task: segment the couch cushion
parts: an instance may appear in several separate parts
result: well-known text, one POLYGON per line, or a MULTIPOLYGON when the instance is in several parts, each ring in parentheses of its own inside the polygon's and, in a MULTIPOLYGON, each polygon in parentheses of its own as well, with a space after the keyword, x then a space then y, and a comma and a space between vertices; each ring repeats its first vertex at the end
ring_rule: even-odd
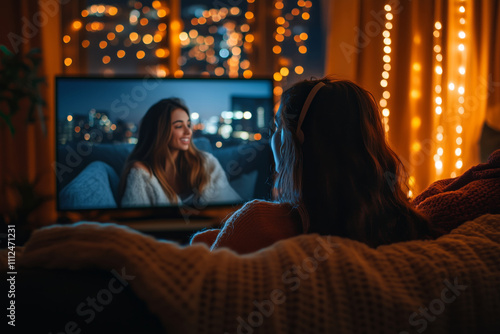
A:
POLYGON ((67 185, 62 189, 59 195, 59 209, 64 210, 116 208, 116 189, 118 189, 119 177, 112 167, 101 161, 95 161, 90 164, 76 177, 67 185))

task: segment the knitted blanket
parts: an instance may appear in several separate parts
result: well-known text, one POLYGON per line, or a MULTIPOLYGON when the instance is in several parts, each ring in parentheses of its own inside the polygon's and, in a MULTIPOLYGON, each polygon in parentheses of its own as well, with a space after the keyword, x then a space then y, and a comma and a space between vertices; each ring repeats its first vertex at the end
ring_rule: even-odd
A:
POLYGON ((440 231, 444 234, 449 232, 460 225, 464 222, 475 218, 487 213, 496 214, 500 213, 500 149, 492 153, 486 163, 480 164, 469 169, 461 177, 440 180, 433 183, 414 199, 413 204, 430 219, 431 223, 440 231))
POLYGON ((51 268, 84 269, 97 268, 118 273, 161 321, 167 332, 178 333, 420 333, 482 333, 500 328, 500 260, 500 215, 485 215, 475 220, 467 222, 449 234, 432 241, 413 241, 372 248, 358 242, 338 237, 321 237, 315 234, 302 235, 279 242, 258 252, 242 256, 224 248, 211 252, 204 244, 182 247, 174 243, 156 240, 127 228, 111 224, 83 223, 67 226, 55 226, 35 231, 17 260, 18 267, 28 268, 51 268))

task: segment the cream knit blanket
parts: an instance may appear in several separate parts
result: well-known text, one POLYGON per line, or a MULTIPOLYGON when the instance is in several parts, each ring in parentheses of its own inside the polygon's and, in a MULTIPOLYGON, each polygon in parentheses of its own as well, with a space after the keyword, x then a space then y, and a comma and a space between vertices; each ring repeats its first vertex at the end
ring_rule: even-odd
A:
POLYGON ((361 243, 337 237, 320 237, 314 234, 304 235, 281 241, 270 247, 253 254, 239 256, 231 251, 223 249, 212 252, 203 245, 181 247, 171 242, 159 241, 126 228, 111 224, 82 223, 69 226, 56 226, 36 231, 16 261, 20 267, 66 268, 75 269, 99 268, 108 271, 115 269, 129 282, 137 295, 146 302, 151 312, 158 316, 168 333, 422 333, 480 333, 500 328, 500 215, 486 215, 464 224, 449 234, 434 241, 415 241, 395 244, 372 249, 361 243))

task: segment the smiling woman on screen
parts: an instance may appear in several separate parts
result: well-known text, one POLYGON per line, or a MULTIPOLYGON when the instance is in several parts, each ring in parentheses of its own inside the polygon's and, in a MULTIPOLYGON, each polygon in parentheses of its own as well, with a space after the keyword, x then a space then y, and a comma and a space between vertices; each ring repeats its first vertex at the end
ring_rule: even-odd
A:
POLYGON ((208 204, 215 201, 220 202, 232 202, 241 200, 240 196, 230 186, 224 171, 216 158, 211 154, 198 150, 192 142, 192 134, 191 123, 188 109, 179 99, 171 98, 161 100, 149 108, 141 122, 137 144, 128 158, 120 181, 119 198, 122 207, 139 207, 188 204, 194 202, 208 204))

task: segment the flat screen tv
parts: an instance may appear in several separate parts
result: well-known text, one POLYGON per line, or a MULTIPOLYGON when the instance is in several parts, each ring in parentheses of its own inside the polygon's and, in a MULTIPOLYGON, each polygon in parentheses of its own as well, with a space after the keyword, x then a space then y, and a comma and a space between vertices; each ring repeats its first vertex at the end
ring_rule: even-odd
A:
POLYGON ((64 77, 56 77, 56 161, 53 165, 56 174, 57 190, 57 208, 59 212, 93 213, 94 217, 102 213, 112 217, 129 217, 128 212, 134 212, 138 216, 182 216, 186 213, 203 215, 205 209, 220 206, 233 206, 252 199, 267 199, 271 197, 272 156, 269 145, 269 129, 273 116, 273 84, 271 79, 180 78, 126 77, 64 77), (230 187, 238 194, 237 198, 215 198, 205 203, 183 203, 148 206, 141 205, 122 206, 118 197, 118 189, 121 175, 128 156, 138 141, 139 131, 149 131, 141 126, 141 119, 149 108, 159 100, 173 97, 181 99, 189 110, 192 132, 192 143, 200 150, 212 154, 218 161, 224 172, 230 187))

